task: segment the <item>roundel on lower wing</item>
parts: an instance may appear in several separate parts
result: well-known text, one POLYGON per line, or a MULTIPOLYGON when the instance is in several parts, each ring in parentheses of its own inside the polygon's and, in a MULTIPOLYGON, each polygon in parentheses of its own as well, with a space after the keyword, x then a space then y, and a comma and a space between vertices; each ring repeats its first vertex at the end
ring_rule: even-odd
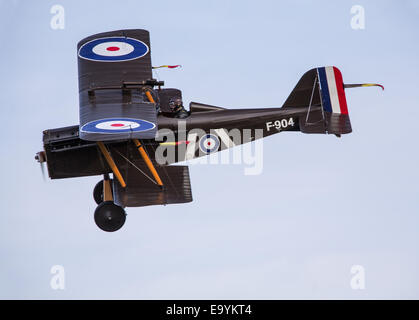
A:
POLYGON ((109 119, 102 119, 89 122, 82 126, 81 131, 88 133, 95 133, 116 134, 120 133, 141 132, 151 130, 155 128, 155 124, 151 122, 144 120, 140 119, 120 118, 111 118, 109 119))
POLYGON ((149 50, 148 46, 143 42, 137 39, 125 37, 105 37, 92 40, 86 43, 81 46, 78 53, 79 57, 87 60, 103 62, 119 62, 137 59, 146 55, 149 50))
POLYGON ((218 137, 212 134, 207 134, 203 136, 202 136, 200 140, 199 145, 201 151, 207 154, 218 151, 220 144, 218 137))

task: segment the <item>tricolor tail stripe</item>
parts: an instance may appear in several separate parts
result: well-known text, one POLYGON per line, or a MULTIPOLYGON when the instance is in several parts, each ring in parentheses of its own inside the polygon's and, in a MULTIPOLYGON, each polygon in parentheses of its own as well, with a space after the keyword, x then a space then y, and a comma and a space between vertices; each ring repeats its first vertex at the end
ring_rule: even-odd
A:
POLYGON ((323 106, 324 110, 331 113, 340 114, 348 114, 348 112, 342 76, 340 70, 335 67, 321 67, 317 69, 320 85, 323 106))

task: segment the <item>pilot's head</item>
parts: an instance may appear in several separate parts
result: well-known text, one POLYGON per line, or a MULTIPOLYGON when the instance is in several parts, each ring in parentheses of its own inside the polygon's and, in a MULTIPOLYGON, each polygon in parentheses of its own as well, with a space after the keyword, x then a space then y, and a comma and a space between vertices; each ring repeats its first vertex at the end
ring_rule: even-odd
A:
POLYGON ((172 111, 176 110, 177 109, 182 106, 182 99, 180 98, 174 98, 170 100, 169 105, 172 111))

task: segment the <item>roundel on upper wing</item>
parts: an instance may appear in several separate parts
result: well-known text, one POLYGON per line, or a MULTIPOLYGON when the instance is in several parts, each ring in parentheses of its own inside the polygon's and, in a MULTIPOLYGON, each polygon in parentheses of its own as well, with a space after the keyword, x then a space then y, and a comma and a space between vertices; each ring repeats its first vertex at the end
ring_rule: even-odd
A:
POLYGON ((207 134, 203 136, 202 136, 199 142, 199 146, 201 151, 207 154, 217 151, 220 145, 220 141, 219 141, 218 137, 213 134, 207 134))
POLYGON ((92 40, 82 45, 78 52, 79 57, 87 60, 103 62, 119 62, 137 59, 143 57, 148 53, 149 49, 145 43, 137 39, 125 37, 105 37, 92 40))
POLYGON ((101 119, 89 122, 82 126, 81 131, 85 132, 94 133, 106 133, 111 134, 115 133, 138 132, 147 131, 155 128, 155 124, 151 122, 144 120, 140 119, 122 118, 110 118, 106 119, 101 119))

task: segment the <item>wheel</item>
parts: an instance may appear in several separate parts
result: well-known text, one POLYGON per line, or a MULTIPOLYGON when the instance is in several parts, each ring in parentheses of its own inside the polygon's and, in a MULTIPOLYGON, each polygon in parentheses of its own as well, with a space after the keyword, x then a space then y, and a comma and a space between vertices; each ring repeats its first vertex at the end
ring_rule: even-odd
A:
MULTIPOLYGON (((103 201, 103 180, 100 180, 95 186, 93 192, 93 196, 94 200, 98 205, 102 203, 103 201)), ((110 180, 111 190, 112 188, 113 181, 111 178, 110 180)))
POLYGON ((103 202, 99 204, 95 211, 94 216, 95 222, 98 227, 104 231, 111 232, 117 231, 124 225, 126 218, 126 214, 124 209, 110 201, 106 201, 108 202, 103 202))

